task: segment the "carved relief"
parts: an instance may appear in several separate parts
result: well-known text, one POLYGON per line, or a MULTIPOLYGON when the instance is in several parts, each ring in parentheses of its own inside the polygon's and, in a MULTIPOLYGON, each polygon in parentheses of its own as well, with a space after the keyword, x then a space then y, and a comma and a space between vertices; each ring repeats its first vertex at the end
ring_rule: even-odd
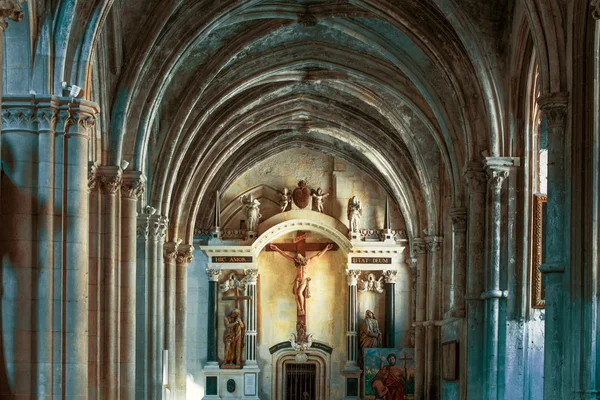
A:
POLYGON ((384 291, 383 283, 384 275, 380 276, 376 281, 374 273, 369 273, 366 280, 358 279, 358 291, 362 292, 371 291, 378 293, 383 293, 384 291))
POLYGON ((292 198, 295 205, 301 209, 306 208, 309 204, 311 196, 310 190, 306 185, 306 181, 302 180, 298 182, 298 187, 293 190, 292 194, 292 198))
POLYGON ((423 256, 427 254, 427 246, 425 242, 421 239, 414 239, 412 245, 412 254, 417 257, 419 256, 423 256))
POLYGON ((2 121, 3 129, 17 129, 19 128, 29 130, 34 130, 35 128, 36 116, 31 108, 4 108, 2 111, 2 121))
POLYGON ((21 12, 21 5, 19 0, 0 0, 0 29, 4 30, 9 26, 5 19, 9 19, 13 21, 18 22, 22 20, 24 16, 23 12, 21 12))

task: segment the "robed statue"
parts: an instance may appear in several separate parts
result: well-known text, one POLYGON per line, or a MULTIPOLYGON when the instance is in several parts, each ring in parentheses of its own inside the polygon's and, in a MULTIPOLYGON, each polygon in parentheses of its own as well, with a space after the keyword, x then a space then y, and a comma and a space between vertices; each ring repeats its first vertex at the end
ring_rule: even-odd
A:
POLYGON ((349 199, 348 204, 347 211, 347 215, 349 222, 349 229, 351 233, 359 233, 361 228, 362 206, 360 200, 355 196, 349 199))
POLYGON ((362 364, 365 348, 377 348, 382 346, 382 334, 379 328, 377 319, 376 319, 374 314, 371 310, 367 310, 365 314, 365 318, 359 330, 359 347, 358 362, 360 366, 362 364))
POLYGON ((224 360, 222 367, 237 367, 241 368, 242 364, 242 354, 245 344, 245 332, 246 328, 241 318, 239 309, 233 308, 225 317, 225 330, 223 340, 225 345, 224 360))
POLYGON ((246 219, 246 227, 248 231, 255 232, 259 221, 262 216, 260 213, 260 202, 256 199, 255 199, 251 193, 247 199, 246 196, 242 196, 241 199, 243 212, 246 219))
POLYGON ((333 244, 328 244, 325 248, 314 256, 307 258, 298 253, 294 256, 289 255, 280 249, 274 244, 269 244, 270 249, 279 253, 287 259, 294 262, 296 269, 296 275, 293 284, 292 293, 294 294, 297 307, 297 315, 301 316, 305 314, 305 300, 311 296, 310 293, 309 283, 311 279, 307 273, 308 267, 313 259, 320 257, 329 250, 333 248, 333 244))

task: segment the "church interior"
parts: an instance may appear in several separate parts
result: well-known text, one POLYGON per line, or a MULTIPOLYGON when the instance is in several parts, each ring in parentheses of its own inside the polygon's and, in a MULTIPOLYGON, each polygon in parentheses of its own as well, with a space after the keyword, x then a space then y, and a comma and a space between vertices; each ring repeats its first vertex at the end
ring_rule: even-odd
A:
POLYGON ((0 141, 0 399, 102 399, 404 400, 600 399, 600 221, 600 0, 0 0, 2 118, 0 141))

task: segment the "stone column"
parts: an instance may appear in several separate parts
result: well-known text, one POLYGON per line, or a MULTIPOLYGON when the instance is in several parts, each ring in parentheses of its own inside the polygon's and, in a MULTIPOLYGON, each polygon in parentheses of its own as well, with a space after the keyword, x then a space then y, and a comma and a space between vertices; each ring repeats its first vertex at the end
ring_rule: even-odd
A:
POLYGON ((566 318, 562 317, 564 313, 563 302, 563 279, 568 260, 568 222, 566 216, 568 203, 564 159, 567 109, 569 97, 568 93, 550 93, 538 97, 538 103, 547 120, 548 144, 548 178, 547 215, 544 240, 545 248, 544 260, 540 269, 544 275, 545 283, 545 310, 546 308, 544 359, 544 398, 550 400, 563 398, 563 391, 562 368, 556 368, 565 364, 563 344, 568 333, 565 327, 566 318))
POLYGON ((397 275, 397 271, 393 270, 388 270, 383 272, 385 283, 385 347, 390 348, 395 348, 395 343, 395 287, 397 275))
POLYGON ((145 179, 142 173, 138 171, 125 171, 123 175, 121 191, 121 255, 120 296, 121 300, 120 317, 119 370, 119 397, 123 399, 135 398, 136 324, 136 262, 137 254, 136 249, 137 203, 144 190, 145 179))
POLYGON ((440 373, 440 328, 438 323, 441 319, 441 277, 440 254, 440 245, 443 239, 439 236, 429 236, 425 238, 427 244, 428 254, 428 278, 427 299, 427 320, 424 324, 426 331, 426 355, 427 364, 425 380, 426 384, 425 390, 426 398, 438 398, 440 395, 439 387, 440 373))
POLYGON ((498 395, 498 390, 499 312, 500 303, 503 293, 500 289, 500 255, 502 211, 502 186, 505 179, 508 175, 508 171, 500 167, 488 164, 490 159, 486 159, 490 190, 490 211, 489 220, 491 225, 490 232, 490 247, 487 289, 481 296, 485 301, 486 315, 485 321, 484 366, 484 391, 487 399, 496 399, 498 395))
POLYGON ((175 337, 176 345, 175 349, 176 353, 175 365, 176 379, 175 394, 174 398, 177 400, 185 400, 186 396, 186 376, 187 372, 186 359, 186 335, 187 313, 187 267, 192 262, 194 249, 192 245, 187 244, 178 246, 178 254, 176 260, 176 302, 175 300, 176 312, 175 337))
POLYGON ((207 367, 214 367, 218 368, 217 349, 217 338, 218 316, 217 312, 218 300, 218 283, 221 273, 221 269, 207 269, 206 271, 209 279, 208 302, 207 347, 207 367))
POLYGON ((358 353, 359 349, 357 335, 358 331, 357 322, 357 281, 360 274, 360 270, 347 269, 346 272, 348 288, 347 295, 347 308, 346 306, 347 315, 346 319, 347 323, 347 360, 345 369, 353 368, 357 368, 358 353))
POLYGON ((458 318, 463 318, 465 314, 466 276, 466 269, 467 255, 466 251, 467 211, 465 208, 454 208, 450 210, 450 216, 452 220, 452 281, 450 291, 450 316, 458 318))
POLYGON ((101 256, 102 252, 101 245, 101 209, 98 179, 96 175, 98 164, 94 162, 88 162, 88 169, 89 216, 89 281, 88 342, 89 349, 88 356, 88 394, 89 398, 97 398, 101 397, 100 387, 101 381, 100 356, 102 334, 101 305, 102 294, 100 289, 101 281, 101 256))
POLYGON ((426 315, 427 283, 427 248, 424 240, 420 238, 414 238, 412 242, 412 252, 413 258, 416 258, 416 295, 415 318, 414 326, 415 328, 415 400, 421 400, 425 399, 425 333, 423 325, 426 315))
POLYGON ((481 294, 484 290, 485 244, 485 205, 487 181, 487 177, 480 163, 472 162, 468 166, 464 174, 469 193, 468 222, 468 252, 467 275, 467 293, 466 297, 467 317, 466 343, 467 363, 462 371, 466 372, 466 398, 484 399, 483 386, 483 318, 484 314, 481 294))
POLYGON ((176 291, 176 261, 179 242, 170 241, 164 244, 165 284, 165 291, 164 295, 165 301, 165 322, 166 324, 164 348, 168 350, 168 387, 173 394, 175 390, 175 376, 176 344, 175 340, 176 320, 176 307, 175 303, 176 291))
POLYGON ((150 363, 149 343, 151 343, 151 319, 150 315, 151 311, 150 291, 151 273, 151 262, 149 258, 149 250, 150 218, 157 211, 153 208, 147 205, 137 218, 137 242, 136 251, 137 255, 136 270, 136 394, 135 399, 142 399, 151 398, 149 389, 150 363))
POLYGON ((101 382, 103 397, 107 399, 116 399, 118 395, 118 335, 119 329, 118 311, 119 307, 117 290, 118 286, 120 268, 118 261, 117 250, 118 246, 116 233, 117 229, 117 193, 120 189, 122 182, 122 170, 116 166, 99 166, 97 172, 98 178, 101 185, 102 221, 102 240, 103 245, 101 259, 102 270, 101 285, 101 318, 103 331, 101 342, 101 382))
POLYGON ((245 276, 246 290, 246 295, 250 296, 247 307, 246 324, 246 361, 245 366, 257 366, 256 355, 257 325, 257 314, 258 310, 257 303, 257 293, 256 289, 258 276, 259 276, 258 269, 244 269, 245 276))
POLYGON ((151 238, 149 249, 150 268, 149 275, 149 298, 150 308, 149 315, 151 330, 148 342, 149 364, 149 385, 152 389, 149 398, 156 399, 162 398, 162 368, 163 364, 164 332, 164 266, 163 257, 165 232, 167 225, 167 218, 158 214, 154 214, 150 219, 151 225, 151 238))

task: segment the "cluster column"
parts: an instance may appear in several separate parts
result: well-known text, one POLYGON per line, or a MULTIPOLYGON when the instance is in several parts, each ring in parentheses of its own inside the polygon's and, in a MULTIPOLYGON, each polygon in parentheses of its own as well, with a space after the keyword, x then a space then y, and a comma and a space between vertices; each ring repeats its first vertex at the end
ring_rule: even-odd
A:
POLYGON ((357 324, 357 281, 361 270, 347 269, 346 272, 348 288, 347 297, 347 346, 347 353, 346 370, 349 367, 357 368, 358 352, 358 346, 357 333, 358 329, 357 324))
POLYGON ((257 325, 257 311, 258 313, 256 297, 257 281, 259 274, 257 269, 244 269, 245 276, 244 280, 246 284, 246 295, 250 297, 248 301, 246 319, 246 361, 245 366, 257 366, 256 355, 257 325))
POLYGON ((450 291, 450 316, 460 318, 465 317, 466 274, 467 252, 467 245, 466 241, 467 231, 467 212, 466 208, 454 208, 450 210, 450 216, 452 220, 452 281, 450 291))
POLYGON ((482 373, 483 365, 483 302, 480 295, 484 290, 485 244, 485 208, 487 177, 480 163, 472 162, 468 166, 464 174, 469 193, 468 221, 468 251, 467 274, 467 292, 466 296, 467 334, 466 340, 467 348, 466 379, 466 398, 484 398, 482 373))
POLYGON ((206 271, 209 279, 208 298, 208 320, 207 329, 208 333, 207 338, 207 367, 211 367, 218 368, 217 349, 217 337, 218 317, 217 313, 218 299, 218 282, 221 275, 221 269, 207 269, 206 271))
POLYGON ((543 95, 538 98, 538 103, 547 120, 548 142, 548 178, 547 215, 552 216, 545 220, 546 227, 544 239, 545 249, 544 259, 540 269, 544 275, 545 285, 545 310, 546 308, 544 359, 544 398, 550 400, 563 398, 563 391, 562 369, 557 367, 565 364, 563 344, 566 336, 565 325, 563 302, 563 281, 568 259, 568 225, 566 214, 567 201, 566 171, 564 159, 567 109, 569 97, 568 93, 557 92, 543 95))
POLYGON ((178 242, 171 241, 164 244, 165 284, 164 292, 165 300, 165 324, 166 322, 164 347, 168 352, 168 360, 167 364, 168 374, 168 381, 167 386, 172 394, 175 390, 176 384, 176 375, 175 371, 176 359, 176 341, 175 337, 176 323, 176 259, 178 255, 178 242))
POLYGON ((438 324, 441 318, 441 289, 440 246, 442 239, 440 236, 429 236, 425 238, 428 252, 428 277, 427 300, 427 319, 424 324, 426 331, 426 358, 427 362, 426 375, 426 386, 425 390, 427 398, 436 398, 439 396, 440 360, 439 354, 440 344, 440 328, 438 324))
POLYGON ((415 399, 420 400, 425 399, 425 329, 423 325, 426 317, 427 281, 427 247, 425 241, 420 238, 414 238, 412 245, 412 254, 416 261, 416 295, 415 318, 414 326, 415 332, 415 399))
POLYGON ((121 268, 120 287, 121 291, 120 314, 120 330, 119 369, 120 373, 119 392, 120 398, 135 398, 136 388, 135 384, 136 338, 136 291, 137 227, 137 203, 144 190, 145 179, 141 172, 128 171, 123 174, 123 180, 121 190, 121 268))

